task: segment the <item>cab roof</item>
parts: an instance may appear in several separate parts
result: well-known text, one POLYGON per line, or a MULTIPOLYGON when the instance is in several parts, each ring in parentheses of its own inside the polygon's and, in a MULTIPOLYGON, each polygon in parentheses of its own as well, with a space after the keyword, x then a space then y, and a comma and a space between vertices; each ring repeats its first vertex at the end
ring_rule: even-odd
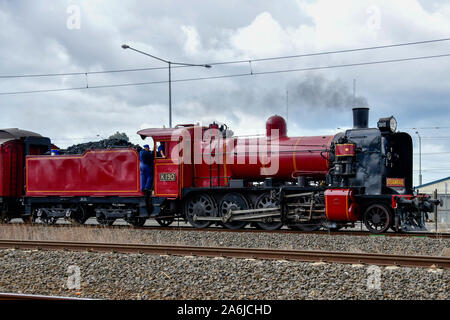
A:
POLYGON ((33 137, 42 137, 40 134, 33 132, 16 128, 8 128, 4 129, 0 129, 0 144, 2 144, 8 141, 22 139, 22 138, 33 137))
POLYGON ((191 134, 195 127, 204 129, 204 127, 200 127, 191 125, 181 126, 180 125, 173 128, 150 128, 141 130, 137 132, 143 140, 147 137, 151 137, 155 140, 170 139, 176 141, 178 140, 178 138, 183 136, 187 133, 191 134))

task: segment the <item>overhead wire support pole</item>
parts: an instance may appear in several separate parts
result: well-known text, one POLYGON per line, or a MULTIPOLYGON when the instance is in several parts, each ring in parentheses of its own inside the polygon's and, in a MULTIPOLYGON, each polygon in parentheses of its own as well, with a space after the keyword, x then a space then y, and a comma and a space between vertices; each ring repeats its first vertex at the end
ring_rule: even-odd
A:
POLYGON ((422 180, 421 163, 421 137, 418 131, 418 129, 415 133, 418 135, 419 141, 419 185, 422 185, 422 180))
POLYGON ((172 110, 171 93, 171 62, 168 62, 169 69, 168 67, 169 73, 169 128, 172 128, 172 110))
POLYGON ((129 49, 142 54, 163 62, 168 64, 168 69, 169 75, 168 73, 169 80, 168 78, 169 90, 169 128, 172 128, 172 107, 171 88, 171 84, 172 82, 171 77, 171 73, 172 65, 189 66, 195 67, 196 66, 200 67, 211 68, 211 65, 205 64, 194 64, 178 62, 175 62, 163 59, 147 53, 136 49, 129 46, 125 44, 124 43, 121 47, 124 49, 129 49))

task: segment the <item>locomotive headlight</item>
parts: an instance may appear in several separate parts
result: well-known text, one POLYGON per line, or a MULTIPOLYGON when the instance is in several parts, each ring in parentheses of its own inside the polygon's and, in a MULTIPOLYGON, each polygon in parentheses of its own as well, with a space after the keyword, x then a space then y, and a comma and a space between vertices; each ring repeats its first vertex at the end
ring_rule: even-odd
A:
POLYGON ((392 116, 390 119, 390 128, 391 132, 395 132, 397 128, 397 123, 396 119, 392 116))
POLYGON ((392 134, 393 133, 396 131, 397 127, 397 123, 396 119, 392 116, 388 118, 382 118, 378 120, 377 126, 381 132, 388 132, 389 130, 392 134))

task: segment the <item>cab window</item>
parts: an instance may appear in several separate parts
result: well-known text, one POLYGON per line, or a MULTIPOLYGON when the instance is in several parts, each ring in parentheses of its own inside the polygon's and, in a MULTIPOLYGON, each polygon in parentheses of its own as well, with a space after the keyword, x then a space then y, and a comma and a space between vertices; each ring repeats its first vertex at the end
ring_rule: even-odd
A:
POLYGON ((156 147, 156 157, 159 158, 166 158, 166 143, 164 142, 157 142, 156 147))

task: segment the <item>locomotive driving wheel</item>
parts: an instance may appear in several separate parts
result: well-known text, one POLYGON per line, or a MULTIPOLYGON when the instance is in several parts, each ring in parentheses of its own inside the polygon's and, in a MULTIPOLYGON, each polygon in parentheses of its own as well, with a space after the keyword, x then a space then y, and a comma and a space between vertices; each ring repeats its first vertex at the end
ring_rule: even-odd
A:
MULTIPOLYGON (((257 198, 255 208, 259 209, 266 208, 273 208, 278 206, 278 201, 274 200, 271 198, 270 193, 264 193, 257 198)), ((281 228, 283 224, 281 221, 268 221, 266 222, 257 222, 255 223, 258 229, 269 230, 276 230, 281 228)))
POLYGON ((186 217, 190 224, 196 228, 206 228, 213 222, 209 221, 199 220, 195 220, 194 217, 217 217, 217 207, 213 199, 208 195, 203 193, 191 195, 187 200, 185 206, 185 211, 186 217))
POLYGON ((373 204, 366 209, 364 213, 364 223, 366 227, 370 232, 375 233, 382 233, 386 231, 390 227, 392 218, 391 217, 390 211, 386 205, 382 204, 373 204))
MULTIPOLYGON (((249 203, 243 195, 239 193, 233 192, 234 193, 229 193, 224 196, 221 202, 219 212, 219 216, 223 217, 227 215, 232 211, 237 210, 244 210, 249 209, 249 203)), ((246 221, 236 221, 232 222, 227 222, 222 224, 229 229, 240 229, 245 227, 248 222, 246 221)))

